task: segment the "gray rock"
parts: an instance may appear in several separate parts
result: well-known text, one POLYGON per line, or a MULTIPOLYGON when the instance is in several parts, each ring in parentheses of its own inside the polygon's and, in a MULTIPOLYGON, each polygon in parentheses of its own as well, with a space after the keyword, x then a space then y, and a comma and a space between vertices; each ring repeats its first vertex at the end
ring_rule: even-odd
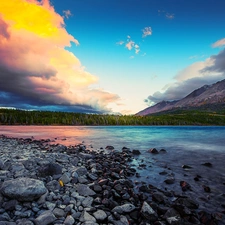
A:
POLYGON ((181 224, 181 218, 177 216, 173 216, 175 217, 170 217, 166 218, 166 222, 167 221, 169 225, 177 225, 181 224))
POLYGON ((142 206, 141 211, 142 215, 147 219, 152 222, 156 221, 158 217, 156 213, 147 202, 144 202, 142 206))
POLYGON ((46 184, 46 186, 49 191, 53 191, 54 193, 55 190, 59 190, 60 189, 60 185, 58 181, 57 180, 53 180, 49 182, 46 184))
POLYGON ((62 167, 57 163, 49 163, 45 165, 42 166, 44 167, 39 168, 39 175, 43 177, 56 175, 61 174, 62 174, 62 167))
POLYGON ((65 220, 64 223, 64 225, 73 225, 75 221, 75 219, 70 215, 68 215, 65 220))
POLYGON ((86 168, 84 167, 79 167, 75 169, 74 172, 75 172, 79 175, 77 176, 82 176, 87 175, 88 172, 86 168))
POLYGON ((96 222, 96 219, 87 212, 85 211, 83 211, 80 218, 80 222, 85 222, 89 221, 92 222, 96 222))
POLYGON ((16 224, 19 225, 33 225, 35 224, 31 221, 27 219, 23 218, 24 219, 20 219, 16 221, 16 224))
POLYGON ((101 221, 105 220, 107 218, 107 214, 102 210, 97 210, 97 211, 93 213, 93 214, 96 219, 96 220, 101 221))
POLYGON ((88 187, 88 185, 82 184, 78 184, 77 187, 77 193, 78 191, 79 195, 86 196, 92 196, 96 194, 95 192, 88 187))
POLYGON ((122 214, 123 213, 127 213, 133 211, 135 208, 136 207, 132 204, 126 203, 128 204, 120 205, 122 206, 117 206, 111 210, 113 211, 111 212, 116 212, 122 214))
POLYGON ((21 201, 32 201, 42 196, 47 190, 42 181, 25 177, 21 177, 23 178, 18 178, 13 180, 9 180, 4 182, 1 188, 1 193, 5 196, 9 198, 15 199, 21 201))
POLYGON ((70 182, 70 178, 67 173, 64 173, 60 178, 60 180, 64 183, 62 184, 66 184, 70 182))
POLYGON ((56 218, 52 211, 50 210, 46 211, 45 211, 35 219, 35 224, 38 225, 47 225, 53 223, 56 219, 56 218))
POLYGON ((87 197, 82 201, 82 205, 84 208, 88 207, 92 207, 91 206, 93 202, 93 198, 89 196, 87 197))
POLYGON ((0 225, 18 225, 14 222, 10 222, 4 221, 0 221, 0 225))

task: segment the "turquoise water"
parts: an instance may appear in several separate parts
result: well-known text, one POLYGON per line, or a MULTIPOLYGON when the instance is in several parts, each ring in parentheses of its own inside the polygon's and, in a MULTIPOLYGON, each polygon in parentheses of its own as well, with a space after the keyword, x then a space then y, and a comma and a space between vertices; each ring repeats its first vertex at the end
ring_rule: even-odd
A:
POLYGON ((102 126, 96 127, 84 126, 80 127, 66 126, 0 126, 0 134, 4 134, 9 136, 22 137, 29 137, 33 136, 37 139, 44 138, 57 139, 56 141, 66 145, 73 145, 83 141, 88 144, 92 144, 96 148, 104 147, 107 145, 112 145, 119 150, 124 146, 142 150, 146 150, 152 147, 171 149, 171 151, 180 149, 180 151, 206 151, 225 152, 225 127, 209 127, 187 126, 116 126, 108 127, 102 126))
POLYGON ((162 189, 169 189, 182 194, 187 194, 200 203, 200 208, 215 211, 222 211, 221 204, 224 204, 225 200, 225 127, 175 126, 119 126, 105 126, 94 127, 84 126, 80 127, 66 126, 0 126, 0 133, 12 137, 29 137, 33 136, 36 139, 50 139, 55 143, 60 143, 66 145, 75 145, 82 142, 90 149, 95 149, 104 148, 108 145, 114 146, 116 150, 121 150, 123 146, 133 149, 140 149, 141 155, 134 158, 131 164, 142 177, 138 178, 134 177, 133 180, 141 181, 149 183, 162 189), (191 184, 192 190, 187 193, 182 193, 179 182, 183 180, 191 184), (168 152, 165 154, 152 155, 148 151, 151 147, 159 150, 163 148, 168 152), (172 175, 175 179, 175 183, 169 186, 165 184, 164 180, 172 175), (204 192, 203 185, 208 185, 211 189, 211 193, 204 192), (201 165, 209 161, 213 166, 210 168, 201 165), (188 170, 183 170, 182 165, 190 165, 192 168, 188 170), (197 182, 193 180, 196 175, 203 177, 197 182), (166 170, 167 174, 163 176, 158 173, 166 170), (145 168, 139 166, 145 164, 145 168), (91 144, 94 148, 89 148, 91 144))

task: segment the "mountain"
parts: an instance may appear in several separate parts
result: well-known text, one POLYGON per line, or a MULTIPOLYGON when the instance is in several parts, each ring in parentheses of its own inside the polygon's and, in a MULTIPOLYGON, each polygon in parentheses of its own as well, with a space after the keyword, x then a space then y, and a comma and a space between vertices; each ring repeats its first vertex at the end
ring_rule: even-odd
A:
POLYGON ((185 97, 179 100, 175 101, 164 101, 160 102, 153 106, 151 106, 137 113, 136 115, 142 115, 140 116, 146 115, 174 110, 181 109, 187 110, 194 109, 214 109, 223 108, 224 110, 225 102, 225 79, 223 80, 218 82, 211 85, 205 85, 200 88, 195 90, 185 97))

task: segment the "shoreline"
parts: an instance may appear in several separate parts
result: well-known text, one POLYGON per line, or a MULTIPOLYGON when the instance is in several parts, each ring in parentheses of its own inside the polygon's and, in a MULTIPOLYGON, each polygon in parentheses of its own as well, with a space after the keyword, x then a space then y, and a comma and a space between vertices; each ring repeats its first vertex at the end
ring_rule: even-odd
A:
POLYGON ((113 151, 112 147, 108 146, 107 155, 105 150, 101 149, 97 151, 91 148, 89 149, 83 144, 68 147, 58 144, 49 144, 49 140, 37 140, 29 138, 14 138, 0 135, 0 149, 1 157, 0 161, 1 195, 1 199, 0 223, 4 221, 11 225, 29 222, 28 225, 63 224, 69 225, 76 224, 156 224, 224 224, 224 212, 218 212, 210 213, 199 209, 198 203, 188 197, 188 193, 185 189, 189 189, 188 183, 182 183, 181 186, 185 191, 185 195, 178 195, 168 186, 167 190, 163 190, 155 187, 148 183, 135 182, 131 178, 137 176, 137 170, 131 166, 133 160, 138 157, 137 153, 127 148, 123 148, 121 152, 113 151), (8 181, 20 181, 21 177, 25 177, 27 180, 32 179, 40 181, 44 186, 45 193, 32 198, 30 193, 26 196, 21 197, 21 193, 17 193, 12 199, 4 188, 8 181))

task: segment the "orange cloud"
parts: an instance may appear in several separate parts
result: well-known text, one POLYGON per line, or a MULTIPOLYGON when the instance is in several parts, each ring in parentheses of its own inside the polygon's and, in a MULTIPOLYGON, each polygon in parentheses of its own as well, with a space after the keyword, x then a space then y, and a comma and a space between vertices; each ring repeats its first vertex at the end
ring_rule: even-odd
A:
POLYGON ((116 95, 102 90, 91 90, 90 85, 97 82, 98 78, 85 70, 80 61, 73 53, 65 49, 65 47, 70 47, 71 43, 80 44, 77 40, 65 30, 64 17, 55 12, 54 7, 50 4, 49 0, 12 0, 8 1, 0 1, 0 56, 1 60, 0 65, 0 79, 4 79, 5 83, 0 86, 0 91, 4 91, 15 95, 26 96, 32 96, 33 102, 41 100, 47 104, 61 104, 63 103, 72 105, 81 104, 104 110, 106 109, 108 103, 117 101, 120 98, 116 95))

